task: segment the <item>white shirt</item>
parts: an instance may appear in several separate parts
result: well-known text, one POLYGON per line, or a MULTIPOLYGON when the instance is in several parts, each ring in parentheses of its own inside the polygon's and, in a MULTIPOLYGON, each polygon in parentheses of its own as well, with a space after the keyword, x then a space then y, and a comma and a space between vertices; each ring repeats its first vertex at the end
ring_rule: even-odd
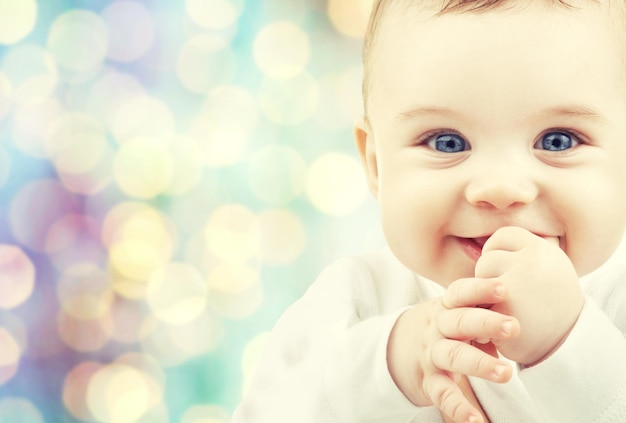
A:
MULTIPOLYGON (((440 413, 435 407, 417 407, 408 401, 392 380, 387 367, 386 352, 389 334, 398 316, 409 306, 442 295, 444 288, 409 271, 388 250, 340 260, 326 269, 300 300, 288 309, 275 326, 250 389, 233 416, 232 423, 366 423, 415 423, 444 422, 440 413)), ((477 378, 469 378, 475 393, 492 423, 527 423, 531 422, 604 423, 626 422, 626 243, 622 242, 615 254, 600 268, 580 280, 586 298, 585 305, 575 326, 566 340, 552 356, 538 365, 515 372, 511 382, 498 384, 477 378)))

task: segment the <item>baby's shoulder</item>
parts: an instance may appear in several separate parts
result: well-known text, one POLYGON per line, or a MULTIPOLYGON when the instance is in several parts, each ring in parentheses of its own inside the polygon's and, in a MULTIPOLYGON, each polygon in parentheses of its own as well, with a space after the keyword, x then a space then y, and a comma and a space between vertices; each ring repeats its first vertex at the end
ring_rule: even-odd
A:
POLYGON ((375 251, 344 257, 334 262, 324 269, 310 289, 310 293, 328 296, 330 292, 336 301, 368 303, 371 309, 380 312, 414 302, 424 298, 426 290, 425 281, 403 265, 387 248, 375 251))
POLYGON ((390 250, 385 248, 379 250, 342 257, 329 265, 320 273, 320 278, 338 278, 352 280, 361 283, 367 282, 376 283, 383 280, 393 279, 414 280, 416 276, 399 262, 391 252, 390 250))

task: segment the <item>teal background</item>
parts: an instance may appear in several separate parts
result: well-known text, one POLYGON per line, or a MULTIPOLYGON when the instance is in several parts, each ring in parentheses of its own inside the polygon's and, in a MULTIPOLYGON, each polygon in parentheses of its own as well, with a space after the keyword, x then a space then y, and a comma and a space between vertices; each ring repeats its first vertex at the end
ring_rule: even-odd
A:
POLYGON ((376 204, 367 190, 352 138, 352 126, 361 112, 360 82, 362 33, 370 2, 363 0, 66 1, 0 0, 0 422, 74 422, 79 421, 225 423, 240 399, 271 327, 288 305, 301 295, 324 267, 339 257, 381 246, 376 204))

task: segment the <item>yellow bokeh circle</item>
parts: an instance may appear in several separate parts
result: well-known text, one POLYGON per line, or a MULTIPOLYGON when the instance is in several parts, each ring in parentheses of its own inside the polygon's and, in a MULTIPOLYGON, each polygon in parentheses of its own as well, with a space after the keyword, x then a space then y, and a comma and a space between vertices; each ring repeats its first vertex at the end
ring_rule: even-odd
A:
POLYGON ((335 216, 344 216, 353 212, 363 204, 367 195, 367 190, 361 165, 354 157, 341 153, 326 153, 310 165, 307 183, 307 192, 309 199, 314 206, 323 213, 335 216))
POLYGON ((33 0, 0 0, 0 44, 14 44, 26 37, 33 29, 35 25, 38 11, 37 1, 33 0))
POLYGON ((254 55, 257 65, 263 73, 270 77, 279 79, 293 77, 299 74, 306 66, 310 57, 309 39, 305 31, 293 23, 285 21, 270 24, 263 28, 256 37, 254 44, 254 55))

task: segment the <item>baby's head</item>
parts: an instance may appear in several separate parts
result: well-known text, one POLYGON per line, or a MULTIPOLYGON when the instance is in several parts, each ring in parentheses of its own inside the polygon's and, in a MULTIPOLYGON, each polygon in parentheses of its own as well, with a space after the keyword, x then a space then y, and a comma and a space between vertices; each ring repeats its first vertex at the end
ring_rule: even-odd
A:
POLYGON ((476 254, 485 238, 501 226, 520 226, 540 236, 557 239, 581 275, 602 265, 619 244, 626 222, 626 49, 624 0, 537 0, 531 1, 499 0, 381 0, 375 4, 366 40, 364 55, 364 96, 366 116, 356 130, 357 145, 363 159, 370 188, 379 201, 384 234, 393 252, 409 268, 444 285, 458 278, 473 276, 476 254))
MULTIPOLYGON (((375 59, 375 51, 386 24, 393 26, 397 23, 397 19, 412 13, 420 15, 422 19, 432 18, 448 14, 460 14, 464 15, 479 14, 497 10, 512 10, 528 8, 533 1, 543 7, 559 9, 575 9, 587 6, 591 3, 601 6, 615 18, 612 23, 616 25, 616 35, 619 39, 620 44, 626 47, 626 0, 532 0, 528 1, 504 0, 375 0, 372 9, 365 37, 363 49, 363 64, 364 71, 362 88, 365 110, 367 110, 370 86, 374 77, 375 59)), ((624 57, 626 64, 626 55, 624 57)))

